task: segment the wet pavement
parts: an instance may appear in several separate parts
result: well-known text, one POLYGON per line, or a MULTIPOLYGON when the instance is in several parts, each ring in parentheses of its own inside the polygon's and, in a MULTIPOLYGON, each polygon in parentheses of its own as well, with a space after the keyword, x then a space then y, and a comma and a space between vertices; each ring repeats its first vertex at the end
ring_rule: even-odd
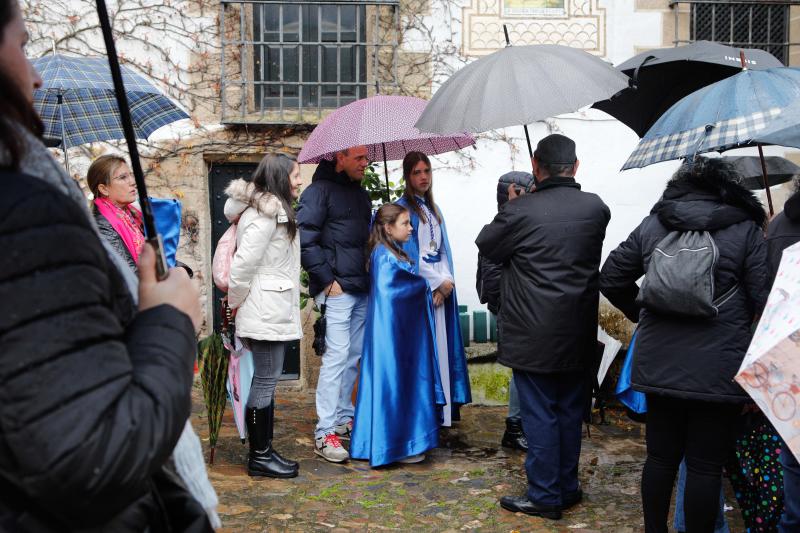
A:
MULTIPOLYGON (((313 452, 314 392, 278 390, 276 413, 275 446, 284 456, 300 461, 300 476, 289 480, 250 478, 245 471, 247 445, 240 442, 229 408, 226 412, 213 466, 209 468, 210 478, 219 493, 223 532, 254 531, 391 531, 604 532, 638 532, 643 530, 638 484, 645 455, 643 428, 614 412, 610 413, 611 425, 591 426, 591 437, 584 436, 579 475, 585 495, 584 502, 566 512, 559 522, 503 511, 497 502, 500 495, 525 493, 524 454, 498 446, 504 428, 505 406, 468 406, 462 409, 462 419, 455 427, 441 431, 440 447, 429 452, 425 462, 415 465, 399 465, 373 469, 364 461, 353 461, 340 465, 327 463, 313 452)), ((199 388, 195 389, 193 422, 207 449, 207 428, 199 388)), ((733 519, 732 531, 741 531, 734 511, 726 514, 733 519)))

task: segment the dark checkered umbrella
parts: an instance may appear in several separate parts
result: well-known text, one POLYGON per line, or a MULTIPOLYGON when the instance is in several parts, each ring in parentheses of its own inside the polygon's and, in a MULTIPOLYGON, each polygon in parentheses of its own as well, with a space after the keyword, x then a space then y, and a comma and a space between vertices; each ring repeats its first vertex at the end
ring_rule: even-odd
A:
MULTIPOLYGON (((739 147, 758 145, 761 158, 763 160, 759 142, 768 132, 797 127, 800 123, 800 116, 794 103, 800 100, 800 69, 783 67, 759 71, 747 70, 703 88, 680 100, 663 115, 643 137, 624 165, 623 169, 638 168, 662 161, 692 157, 697 154, 712 151, 720 152, 739 147)), ((772 212, 771 198, 767 187, 768 198, 772 212)), ((767 173, 764 165, 763 172, 766 184, 767 173)))
MULTIPOLYGON (((43 79, 43 87, 35 91, 34 104, 45 125, 44 137, 61 139, 64 148, 91 142, 122 139, 124 136, 107 57, 73 57, 56 54, 32 60, 33 64, 43 79)), ((187 114, 144 77, 123 67, 122 71, 136 138, 146 139, 157 129, 178 120, 189 118, 187 114)))
POLYGON ((657 162, 689 157, 701 152, 720 151, 750 145, 752 141, 766 132, 780 128, 799 125, 797 113, 787 113, 800 98, 800 69, 781 67, 762 71, 747 70, 701 89, 682 99, 668 110, 643 137, 624 165, 623 169, 643 167, 657 162))

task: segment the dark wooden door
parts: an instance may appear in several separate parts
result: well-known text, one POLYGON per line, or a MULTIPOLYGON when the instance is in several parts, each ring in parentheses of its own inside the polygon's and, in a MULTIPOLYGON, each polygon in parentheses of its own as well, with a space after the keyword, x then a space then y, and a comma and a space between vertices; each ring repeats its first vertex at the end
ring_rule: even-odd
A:
MULTIPOLYGON (((227 198, 223 192, 231 180, 241 178, 249 181, 257 165, 249 163, 225 163, 210 165, 209 174, 210 207, 212 226, 212 255, 220 238, 230 225, 224 215, 224 205, 227 198)), ((283 380, 298 379, 300 372, 300 345, 299 341, 288 342, 282 377, 283 380)), ((214 329, 218 331, 221 326, 221 315, 220 300, 225 295, 214 286, 213 291, 213 313, 214 329)))

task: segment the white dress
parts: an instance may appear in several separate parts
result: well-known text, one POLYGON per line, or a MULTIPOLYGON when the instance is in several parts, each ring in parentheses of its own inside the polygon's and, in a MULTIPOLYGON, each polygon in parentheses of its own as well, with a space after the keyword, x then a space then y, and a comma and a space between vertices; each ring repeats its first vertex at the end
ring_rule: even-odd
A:
MULTIPOLYGON (((431 223, 426 223, 420 218, 418 237, 420 254, 419 261, 419 273, 429 284, 433 292, 446 280, 453 282, 453 276, 450 271, 448 259, 442 246, 441 227, 435 217, 428 216, 429 212, 425 206, 421 208, 431 223), (427 255, 433 252, 435 247, 441 256, 440 262, 431 263, 424 260, 427 255), (431 247, 431 233, 436 246, 431 247)), ((447 403, 442 411, 444 415, 442 425, 447 427, 451 426, 452 416, 452 411, 450 395, 450 378, 446 322, 446 317, 444 305, 435 308, 435 328, 439 367, 442 385, 447 403)))

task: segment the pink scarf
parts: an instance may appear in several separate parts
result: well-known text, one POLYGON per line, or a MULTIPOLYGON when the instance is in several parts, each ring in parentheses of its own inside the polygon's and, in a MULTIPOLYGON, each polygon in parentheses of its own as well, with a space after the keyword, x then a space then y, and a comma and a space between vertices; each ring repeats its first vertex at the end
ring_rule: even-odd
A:
POLYGON ((132 257, 135 263, 138 263, 138 255, 145 241, 142 226, 142 216, 140 211, 130 206, 123 208, 118 207, 112 202, 106 198, 96 198, 93 203, 98 210, 111 224, 115 231, 119 234, 132 257))

